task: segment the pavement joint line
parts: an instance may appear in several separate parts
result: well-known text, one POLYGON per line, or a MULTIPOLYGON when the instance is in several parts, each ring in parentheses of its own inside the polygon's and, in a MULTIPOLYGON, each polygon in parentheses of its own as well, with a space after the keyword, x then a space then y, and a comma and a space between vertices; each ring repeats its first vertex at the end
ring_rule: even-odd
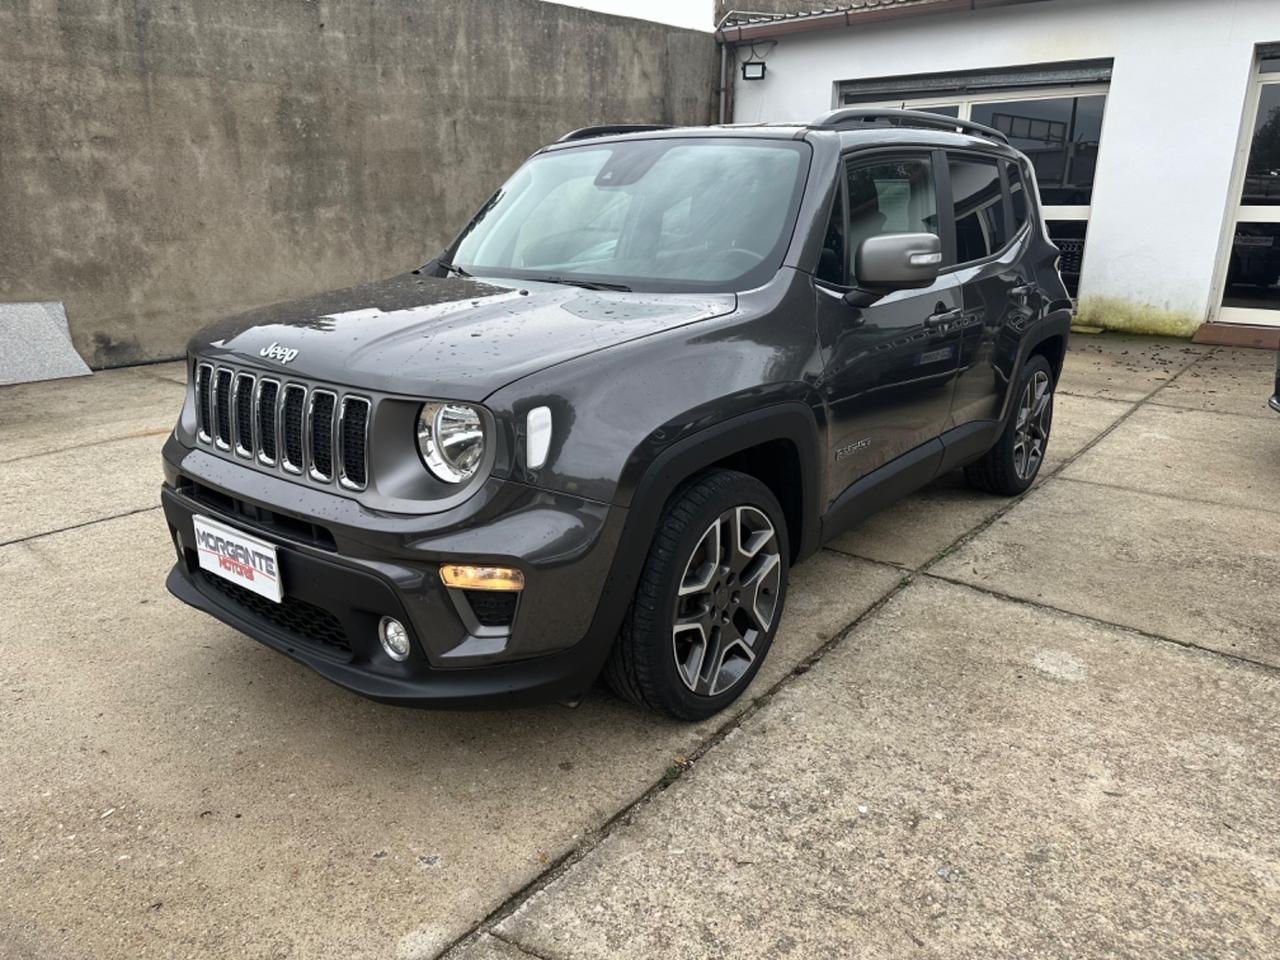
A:
POLYGON ((1068 389, 1055 388, 1055 396, 1068 396, 1079 399, 1094 400, 1110 403, 1117 403, 1133 406, 1144 402, 1144 398, 1136 399, 1128 399, 1111 396, 1104 396, 1094 393, 1081 393, 1068 389))
POLYGON ((1251 420, 1264 420, 1273 419, 1276 415, 1267 405, 1265 399, 1261 402, 1259 414, 1252 414, 1226 410, 1212 410, 1196 406, 1177 404, 1171 402, 1154 400, 1150 401, 1150 405, 1168 409, 1208 414, 1215 416, 1227 416, 1251 420))
POLYGON ((54 455, 129 440, 162 435, 173 431, 173 427, 166 426, 123 434, 123 435, 84 442, 65 447, 26 454, 6 459, 0 461, 0 465, 8 464, 41 457, 54 455))
MULTIPOLYGON (((914 581, 912 573, 896 567, 902 578, 861 613, 800 661, 770 687, 752 700, 744 709, 715 730, 686 756, 679 775, 673 778, 661 776, 634 799, 621 807, 597 829, 584 832, 582 839, 521 888, 511 894, 485 917, 435 954, 435 958, 445 958, 477 940, 485 933, 503 940, 493 929, 517 911, 535 895, 548 887, 593 852, 621 826, 629 824, 633 815, 680 779, 712 750, 771 703, 773 699, 793 682, 806 674, 862 624, 873 617, 914 581)), ((526 950, 517 943, 513 943, 518 949, 526 950)))
POLYGON ((1246 506, 1215 500, 1185 496, 1164 492, 1076 477, 1054 476, 1053 479, 1073 483, 1138 494, 1180 502, 1208 506, 1223 507, 1250 512, 1280 513, 1280 506, 1246 506))
POLYGON ((1261 669, 1268 673, 1280 675, 1280 666, 1156 633, 1129 625, 1123 624, 1019 596, 936 573, 922 572, 921 576, 941 582, 971 590, 998 599, 1068 617, 1091 624, 1123 632, 1151 641, 1170 645, 1261 669))
POLYGON ((169 363, 175 361, 160 361, 155 364, 149 364, 131 369, 136 369, 138 374, 154 380, 185 387, 187 386, 187 380, 185 372, 181 378, 174 376, 158 373, 148 367, 159 365, 161 363, 169 363))
POLYGON ((501 942, 513 948, 522 954, 540 960, 559 960, 559 958, 532 949, 494 930, 487 931, 492 938, 501 942))
POLYGON ((140 508, 111 516, 97 518, 53 530, 45 531, 6 541, 0 542, 0 548, 27 543, 48 537, 94 525, 161 509, 161 505, 157 504, 152 506, 140 508))

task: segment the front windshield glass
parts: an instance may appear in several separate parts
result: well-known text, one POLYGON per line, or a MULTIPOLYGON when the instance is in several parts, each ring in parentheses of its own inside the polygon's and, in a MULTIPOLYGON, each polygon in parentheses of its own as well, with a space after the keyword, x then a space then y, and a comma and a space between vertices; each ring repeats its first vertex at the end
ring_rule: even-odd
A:
POLYGON ((790 237, 808 158, 808 146, 798 142, 732 139, 658 139, 627 141, 551 151, 532 158, 503 187, 468 226, 452 253, 451 261, 471 274, 611 282, 648 290, 733 288, 764 281, 778 269, 790 237))

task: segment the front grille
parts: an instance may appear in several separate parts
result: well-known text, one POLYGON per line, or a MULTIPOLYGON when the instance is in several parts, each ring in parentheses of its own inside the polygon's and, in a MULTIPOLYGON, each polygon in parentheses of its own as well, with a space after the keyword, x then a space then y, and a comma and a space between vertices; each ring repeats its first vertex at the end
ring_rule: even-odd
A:
POLYGON ((259 382, 257 408, 259 451, 259 460, 266 465, 273 466, 277 463, 277 407, 279 396, 279 385, 277 381, 264 378, 259 382))
POLYGON ((367 483, 367 436, 370 405, 366 399, 348 397, 343 400, 340 429, 342 468, 343 473, 342 484, 350 489, 363 489, 367 483))
POLYGON ((254 448, 253 421, 253 396, 254 378, 248 374, 240 373, 235 380, 234 407, 236 434, 235 450, 237 455, 252 459, 254 448))
POLYGON ((266 620, 282 632, 301 642, 316 644, 350 654, 351 647, 341 623, 335 616, 319 607, 287 595, 279 605, 242 587, 200 569, 198 573, 203 583, 219 593, 230 602, 262 620, 266 620))
POLYGON ((333 480, 333 432, 336 395, 329 391, 317 389, 312 391, 308 433, 310 441, 311 467, 311 476, 315 479, 326 482, 333 480))
POLYGON ((214 440, 218 447, 225 450, 231 447, 232 420, 231 413, 231 396, 232 372, 224 368, 218 370, 215 378, 213 395, 214 405, 214 440))
POLYGON ((343 395, 335 389, 257 376, 252 372, 201 362, 195 367, 197 441, 271 468, 277 468, 320 484, 338 482, 348 490, 362 490, 367 487, 371 401, 363 396, 343 395))
POLYGON ((282 463, 286 470, 300 474, 303 470, 303 438, 306 389, 298 384, 290 384, 285 387, 282 408, 282 463))
POLYGON ((196 379, 198 426, 200 438, 206 442, 212 442, 212 402, 211 397, 213 373, 213 367, 208 364, 199 364, 196 369, 196 379))

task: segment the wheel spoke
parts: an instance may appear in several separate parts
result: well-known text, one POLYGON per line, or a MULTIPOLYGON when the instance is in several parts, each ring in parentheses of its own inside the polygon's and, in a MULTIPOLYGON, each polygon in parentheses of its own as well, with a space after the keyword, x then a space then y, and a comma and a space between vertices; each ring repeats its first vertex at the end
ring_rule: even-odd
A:
POLYGON ((701 676, 709 646, 708 632, 701 618, 697 620, 678 622, 673 629, 673 640, 676 656, 676 664, 684 683, 691 688, 696 688, 701 676))
POLYGON ((719 667, 709 685, 708 689, 709 695, 716 695, 730 688, 739 681, 755 660, 754 652, 740 642, 736 642, 722 651, 719 667))
POLYGON ((679 596, 683 597, 706 592, 710 588, 720 564, 721 544, 721 524, 719 518, 704 533, 695 549, 687 567, 679 589, 679 596))
POLYGON ((763 633, 771 627, 776 606, 781 568, 781 560, 777 553, 772 553, 764 556, 752 569, 749 577, 743 579, 741 594, 741 607, 752 621, 756 630, 763 633))

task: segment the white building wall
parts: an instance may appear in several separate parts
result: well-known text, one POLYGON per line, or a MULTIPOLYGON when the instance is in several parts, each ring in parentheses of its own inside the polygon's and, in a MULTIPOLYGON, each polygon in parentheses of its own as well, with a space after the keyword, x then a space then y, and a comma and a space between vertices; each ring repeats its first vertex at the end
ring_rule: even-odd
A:
POLYGON ((1256 43, 1280 42, 1280 0, 1054 0, 955 14, 916 17, 853 28, 784 36, 768 56, 766 80, 735 83, 735 121, 807 120, 835 106, 837 81, 1113 57, 1113 76, 1106 106, 1081 286, 1082 307, 1099 304, 1109 312, 1133 311, 1133 323, 1146 318, 1178 324, 1187 332, 1208 318, 1218 296, 1215 275, 1228 207, 1247 94, 1252 83, 1256 43))

